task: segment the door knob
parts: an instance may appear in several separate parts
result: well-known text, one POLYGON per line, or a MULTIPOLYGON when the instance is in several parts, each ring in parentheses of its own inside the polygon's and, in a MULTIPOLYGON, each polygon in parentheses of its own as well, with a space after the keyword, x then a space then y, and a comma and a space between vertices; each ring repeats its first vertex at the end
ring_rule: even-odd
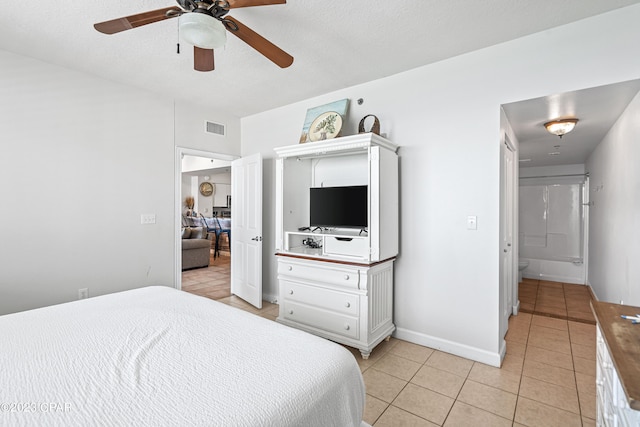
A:
POLYGON ((507 243, 507 246, 510 247, 511 247, 511 243, 507 243))
POLYGON ((257 236, 250 239, 253 241, 262 241, 262 237, 261 236, 257 236))
POLYGON ((506 253, 507 251, 507 249, 502 250, 506 253))

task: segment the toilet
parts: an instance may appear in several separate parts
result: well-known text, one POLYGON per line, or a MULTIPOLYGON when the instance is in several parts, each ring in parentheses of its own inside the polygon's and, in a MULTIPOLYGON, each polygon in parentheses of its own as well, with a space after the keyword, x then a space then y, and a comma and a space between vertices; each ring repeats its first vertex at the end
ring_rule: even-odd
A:
POLYGON ((518 283, 522 282, 522 271, 528 267, 529 265, 529 261, 527 260, 519 260, 518 267, 518 283))

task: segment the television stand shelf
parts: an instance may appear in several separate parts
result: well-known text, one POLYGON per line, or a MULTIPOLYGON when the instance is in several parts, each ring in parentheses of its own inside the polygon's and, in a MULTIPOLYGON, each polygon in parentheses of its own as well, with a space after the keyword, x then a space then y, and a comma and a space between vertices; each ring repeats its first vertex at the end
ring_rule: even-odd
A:
POLYGON ((285 252, 314 255, 325 258, 328 257, 342 257, 354 260, 367 261, 369 256, 368 236, 365 232, 361 235, 357 232, 296 232, 285 232, 285 252))

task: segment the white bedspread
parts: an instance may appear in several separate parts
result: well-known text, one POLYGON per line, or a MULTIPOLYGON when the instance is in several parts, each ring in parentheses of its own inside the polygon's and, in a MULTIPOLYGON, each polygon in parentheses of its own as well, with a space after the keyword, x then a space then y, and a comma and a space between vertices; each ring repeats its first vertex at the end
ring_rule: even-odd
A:
POLYGON ((362 419, 365 393, 359 368, 351 353, 339 345, 217 302, 165 287, 148 287, 0 317, 0 425, 137 426, 359 426, 362 419))

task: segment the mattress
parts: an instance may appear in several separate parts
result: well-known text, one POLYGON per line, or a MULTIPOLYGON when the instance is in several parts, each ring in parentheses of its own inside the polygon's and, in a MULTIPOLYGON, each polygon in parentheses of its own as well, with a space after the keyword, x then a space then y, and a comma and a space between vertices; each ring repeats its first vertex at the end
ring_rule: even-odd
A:
POLYGON ((0 425, 220 426, 361 426, 365 394, 361 373, 353 355, 342 346, 211 300, 166 287, 154 286, 8 315, 0 316, 0 425))

